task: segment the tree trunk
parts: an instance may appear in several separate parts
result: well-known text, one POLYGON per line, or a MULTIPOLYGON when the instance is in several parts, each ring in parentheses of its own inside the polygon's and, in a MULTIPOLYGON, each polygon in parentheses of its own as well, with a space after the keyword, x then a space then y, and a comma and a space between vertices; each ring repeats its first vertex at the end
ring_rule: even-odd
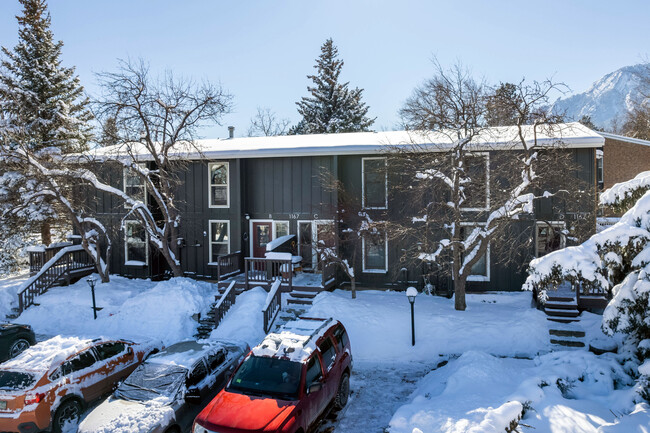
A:
POLYGON ((455 309, 459 311, 463 311, 466 309, 465 288, 466 282, 464 278, 455 278, 454 284, 455 288, 454 292, 455 300, 455 309))
POLYGON ((352 299, 356 299, 356 283, 355 278, 351 278, 351 295, 352 299))
POLYGON ((41 236, 42 242, 45 246, 49 246, 52 242, 51 235, 51 226, 49 221, 44 221, 41 225, 41 236))

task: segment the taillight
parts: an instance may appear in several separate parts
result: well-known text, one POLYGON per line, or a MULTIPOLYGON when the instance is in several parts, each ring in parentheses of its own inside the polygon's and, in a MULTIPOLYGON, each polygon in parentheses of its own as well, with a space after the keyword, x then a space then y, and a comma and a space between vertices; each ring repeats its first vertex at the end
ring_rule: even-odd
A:
POLYGON ((33 394, 27 394, 25 397, 25 405, 36 404, 34 403, 39 403, 44 399, 45 395, 46 394, 40 393, 35 393, 33 394))

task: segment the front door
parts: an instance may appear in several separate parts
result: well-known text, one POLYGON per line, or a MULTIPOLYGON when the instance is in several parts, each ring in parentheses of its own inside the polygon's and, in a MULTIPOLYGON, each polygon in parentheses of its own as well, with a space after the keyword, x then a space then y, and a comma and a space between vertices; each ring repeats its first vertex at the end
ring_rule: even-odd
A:
POLYGON ((266 246, 272 239, 272 222, 252 222, 252 234, 253 238, 252 247, 252 257, 265 257, 266 250, 266 246))

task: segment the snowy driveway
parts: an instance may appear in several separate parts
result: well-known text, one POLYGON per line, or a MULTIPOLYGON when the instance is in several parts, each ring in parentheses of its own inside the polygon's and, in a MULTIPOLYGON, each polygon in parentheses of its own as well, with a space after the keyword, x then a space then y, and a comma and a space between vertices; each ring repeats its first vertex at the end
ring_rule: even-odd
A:
POLYGON ((407 402, 410 394, 415 390, 417 382, 435 366, 415 362, 411 363, 381 363, 363 361, 355 362, 351 380, 351 396, 347 406, 343 411, 337 414, 333 414, 321 424, 318 433, 356 433, 360 432, 369 433, 380 433, 384 432, 394 412, 401 406, 407 402))

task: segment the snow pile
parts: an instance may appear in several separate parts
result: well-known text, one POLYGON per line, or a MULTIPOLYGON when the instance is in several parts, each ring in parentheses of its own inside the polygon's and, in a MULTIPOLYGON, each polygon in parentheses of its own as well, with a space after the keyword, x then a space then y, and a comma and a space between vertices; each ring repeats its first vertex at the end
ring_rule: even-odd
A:
POLYGON ((616 390, 615 384, 627 384, 631 381, 613 357, 598 356, 586 351, 556 352, 530 360, 495 357, 482 352, 470 351, 442 367, 434 370, 425 377, 411 396, 411 401, 398 409, 390 422, 388 432, 396 433, 470 432, 474 433, 503 432, 514 427, 520 421, 538 431, 560 433, 609 431, 613 432, 634 431, 618 429, 619 425, 631 426, 628 419, 646 426, 650 416, 647 405, 635 407, 632 402, 633 392, 631 388, 616 390), (617 419, 614 413, 631 415, 617 419))
POLYGON ((245 341, 250 347, 254 347, 264 338, 262 308, 267 297, 267 293, 262 287, 256 287, 237 296, 235 304, 233 304, 217 328, 211 334, 210 339, 235 339, 245 341))
POLYGON ((0 280, 0 321, 3 321, 6 316, 11 313, 11 309, 17 307, 18 303, 17 293, 20 291, 23 285, 28 278, 27 274, 0 280))
POLYGON ((410 305, 404 292, 370 291, 359 291, 356 300, 350 300, 350 292, 336 290, 332 292, 323 292, 316 297, 312 307, 304 316, 325 318, 332 317, 339 320, 348 331, 355 360, 394 362, 399 361, 409 362, 416 361, 430 362, 441 354, 460 354, 469 350, 479 350, 502 356, 531 356, 550 349, 547 320, 543 312, 530 308, 530 297, 524 293, 467 294, 467 311, 460 313, 454 309, 454 301, 447 298, 418 295, 415 302, 415 319, 416 347, 411 346, 411 326, 410 305))
POLYGON ((215 291, 210 284, 198 282, 187 278, 175 278, 161 282, 153 282, 146 280, 131 280, 113 275, 110 283, 96 285, 95 292, 97 306, 101 308, 97 320, 93 320, 91 292, 86 282, 82 280, 70 286, 53 288, 39 298, 39 306, 30 307, 15 321, 30 324, 37 333, 49 335, 80 335, 92 338, 102 336, 113 338, 126 338, 138 341, 145 339, 161 339, 166 345, 194 336, 198 324, 190 317, 198 312, 207 313, 215 291))
POLYGON ((75 337, 64 337, 58 336, 37 344, 21 354, 17 357, 2 364, 2 369, 13 370, 43 372, 47 372, 53 365, 57 365, 64 360, 73 354, 91 345, 92 341, 88 339, 82 339, 75 337))

